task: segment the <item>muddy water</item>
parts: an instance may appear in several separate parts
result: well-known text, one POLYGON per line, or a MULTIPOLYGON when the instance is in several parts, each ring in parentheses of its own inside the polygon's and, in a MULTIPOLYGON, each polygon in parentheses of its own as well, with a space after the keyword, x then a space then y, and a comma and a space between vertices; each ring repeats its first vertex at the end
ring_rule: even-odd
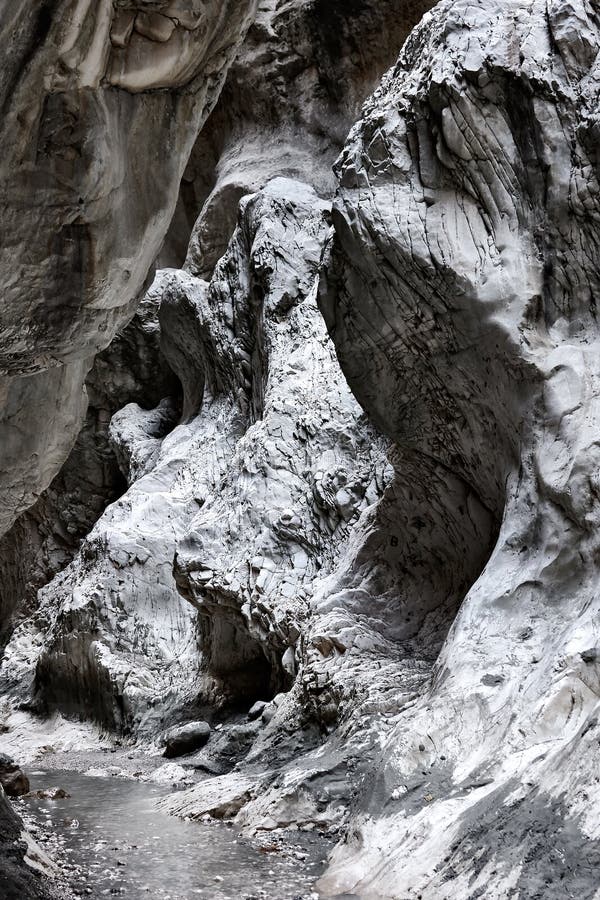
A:
POLYGON ((93 777, 66 771, 37 772, 30 774, 32 790, 61 786, 72 796, 59 800, 25 799, 21 808, 35 819, 38 838, 52 833, 59 846, 58 856, 83 869, 83 879, 78 874, 73 880, 74 889, 93 900, 119 895, 134 900, 194 900, 201 897, 217 900, 245 900, 249 898, 275 898, 281 900, 315 897, 313 886, 323 868, 322 861, 327 849, 318 836, 300 835, 295 845, 267 836, 255 845, 243 840, 235 828, 219 823, 207 825, 183 822, 156 809, 156 802, 170 790, 165 787, 117 777, 93 777))

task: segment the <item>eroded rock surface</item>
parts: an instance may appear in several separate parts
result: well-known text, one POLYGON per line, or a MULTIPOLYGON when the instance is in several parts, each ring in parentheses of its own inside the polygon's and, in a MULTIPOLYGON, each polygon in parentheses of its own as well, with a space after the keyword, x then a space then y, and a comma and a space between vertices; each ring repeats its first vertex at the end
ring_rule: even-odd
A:
MULTIPOLYGON (((420 700, 399 715, 362 800, 362 808, 323 883, 323 890, 386 897, 559 897, 567 889, 591 899, 598 889, 589 873, 598 865, 599 835, 595 816, 598 697, 596 568, 598 503, 594 486, 597 445, 598 330, 596 317, 598 224, 598 19, 589 3, 459 2, 440 4, 412 35, 398 63, 368 104, 337 165, 340 188, 334 208, 335 238, 320 300, 344 370, 360 402, 399 447, 398 477, 412 486, 424 480, 431 515, 439 522, 462 507, 446 492, 451 484, 462 484, 500 530, 496 548, 462 606, 436 666, 433 682, 420 700), (441 477, 435 484, 429 476, 432 465, 441 477)), ((439 555, 430 553, 429 567, 439 573, 439 555)), ((417 542, 425 551, 431 524, 417 542)), ((421 608, 421 593, 414 592, 413 609, 421 608)))
POLYGON ((18 628, 7 648, 2 671, 4 682, 21 691, 28 686, 49 704, 90 714, 111 726, 153 735, 181 708, 197 699, 214 707, 269 698, 294 682, 302 648, 298 644, 308 613, 313 581, 331 571, 354 522, 384 488, 388 467, 382 445, 365 421, 347 388, 316 306, 317 272, 329 229, 328 206, 308 187, 281 178, 241 204, 239 226, 210 284, 177 270, 163 273, 160 315, 163 353, 174 371, 183 373, 182 423, 164 437, 164 404, 149 412, 132 403, 112 418, 111 436, 131 487, 99 520, 71 565, 40 593, 41 609, 18 628), (196 380, 188 378, 193 359, 198 370, 196 380))
MULTIPOLYGON (((86 716, 147 741, 191 719, 223 717, 191 764, 214 776, 165 803, 177 815, 234 819, 250 832, 292 826, 344 831, 320 894, 460 900, 577 896, 598 900, 598 774, 597 430, 598 336, 596 314, 599 201, 597 138, 599 21, 592 3, 531 0, 445 0, 412 32, 398 63, 368 102, 335 168, 340 187, 331 211, 328 165, 367 87, 423 7, 404 3, 299 3, 265 2, 195 154, 180 196, 199 217, 184 270, 163 271, 154 286, 162 358, 181 386, 123 406, 112 418, 109 438, 128 490, 102 514, 69 567, 42 591, 40 609, 20 624, 7 648, 1 677, 13 696, 86 716)), ((90 17, 84 81, 97 63, 95 33, 108 34, 106 77, 130 111, 148 87, 186 93, 195 48, 207 47, 199 4, 118 2, 109 28, 90 17)))
POLYGON ((0 14, 0 34, 7 53, 0 77, 0 100, 3 112, 0 133, 0 203, 3 227, 0 248, 0 281, 3 290, 0 318, 0 446, 2 450, 0 534, 9 528, 17 514, 30 507, 64 463, 80 428, 85 410, 83 384, 93 359, 131 315, 171 219, 183 170, 199 129, 216 102, 227 68, 255 10, 253 1, 199 4, 186 0, 149 6, 141 1, 124 5, 107 0, 70 0, 61 4, 21 0, 5 7, 0 14), (134 20, 131 34, 122 25, 126 18, 134 20))
MULTIPOLYGON (((52 886, 29 866, 26 861, 28 846, 22 835, 22 824, 7 799, 4 789, 0 786, 0 890, 2 897, 9 900, 56 900, 57 894, 52 890, 52 886)), ((61 895, 65 896, 64 889, 61 895)))
POLYGON ((132 321, 96 359, 85 383, 89 402, 84 426, 66 462, 48 489, 31 509, 21 516, 0 542, 0 644, 3 648, 17 622, 32 614, 37 606, 37 592, 72 561, 83 538, 87 535, 106 507, 123 493, 127 486, 109 438, 110 418, 127 403, 134 402, 149 410, 166 397, 173 398, 172 426, 176 423, 181 390, 179 382, 161 353, 158 311, 162 290, 160 277, 144 297, 132 321))
POLYGON ((428 0, 270 0, 260 3, 255 20, 229 74, 221 97, 195 146, 183 179, 177 211, 161 258, 164 265, 181 265, 187 254, 186 267, 194 274, 207 279, 226 249, 235 226, 238 202, 243 195, 259 190, 273 177, 286 176, 312 185, 321 196, 330 197, 335 189, 332 166, 364 102, 394 60, 407 34, 432 3, 428 0), (193 237, 188 249, 189 235, 195 222, 193 237))
MULTIPOLYGON (((215 103, 226 72, 254 12, 254 1, 199 3, 189 0, 149 5, 143 2, 18 0, 0 8, 0 37, 4 50, 0 84, 1 123, 0 128, 0 281, 2 288, 0 324, 0 537, 7 532, 20 514, 33 506, 64 464, 83 425, 87 401, 84 384, 95 354, 106 346, 132 315, 171 219, 182 174, 199 129, 215 103)), ((23 855, 18 845, 11 849, 15 823, 6 812, 7 863, 0 875, 4 897, 42 896, 46 889, 18 867, 23 855)), ((26 594, 30 582, 17 558, 2 587, 14 577, 26 594)), ((0 613, 11 612, 19 596, 0 601, 0 613)))

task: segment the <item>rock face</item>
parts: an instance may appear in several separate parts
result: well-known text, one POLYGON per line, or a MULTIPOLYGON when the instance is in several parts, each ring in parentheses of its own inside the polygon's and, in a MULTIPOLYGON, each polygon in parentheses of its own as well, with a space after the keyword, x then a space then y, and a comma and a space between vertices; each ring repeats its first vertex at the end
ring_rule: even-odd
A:
POLYGON ((177 708, 176 693, 194 692, 194 680, 199 664, 193 609, 178 597, 172 575, 175 538, 181 535, 197 506, 192 487, 178 485, 178 465, 186 451, 182 441, 170 450, 167 442, 160 460, 156 456, 165 436, 177 420, 177 409, 166 399, 158 416, 132 403, 130 409, 139 427, 127 449, 121 445, 117 453, 126 473, 135 472, 136 481, 125 495, 111 505, 86 537, 72 563, 39 593, 35 610, 16 629, 5 651, 1 677, 5 692, 14 697, 30 698, 39 684, 39 698, 49 704, 93 718, 110 727, 128 731, 140 728, 145 720, 153 731, 163 727, 154 707, 160 700, 161 708, 177 708), (150 479, 141 478, 141 459, 156 464, 150 479), (129 464, 129 454, 137 459, 137 468, 129 464))
POLYGON ((204 664, 215 680, 215 691, 252 702, 291 684, 296 670, 296 653, 315 579, 330 572, 351 524, 379 492, 377 476, 386 465, 377 440, 362 419, 338 369, 315 305, 316 274, 328 229, 328 207, 310 188, 279 178, 256 195, 241 202, 239 226, 207 289, 196 281, 196 314, 205 332, 202 355, 206 372, 204 416, 199 417, 199 426, 221 406, 225 429, 217 439, 230 458, 222 473, 219 487, 197 514, 184 541, 178 547, 175 574, 179 590, 200 609, 204 664))
MULTIPOLYGON (((251 832, 296 825, 345 830, 318 891, 324 896, 472 899, 600 897, 593 874, 600 863, 597 768, 599 675, 597 416, 600 185, 598 181, 599 18, 588 0, 443 0, 411 34, 398 61, 366 104, 336 165, 337 198, 327 168, 367 88, 428 3, 264 2, 194 154, 179 199, 199 216, 184 268, 161 271, 132 326, 95 361, 87 378, 92 418, 55 486, 0 547, 14 595, 54 574, 7 642, 0 685, 14 699, 87 717, 148 743, 167 730, 172 742, 194 730, 196 749, 216 715, 223 719, 191 764, 214 776, 164 803, 178 816, 231 818, 251 832), (50 525, 44 573, 19 559, 24 537, 63 511, 73 527, 62 568, 50 525), (78 516, 69 489, 77 466, 95 474, 78 516), (74 539, 102 512, 77 551, 74 539)), ((7 98, 7 124, 15 123, 16 148, 28 119, 13 113, 42 70, 50 85, 36 135, 39 161, 54 145, 52 192, 86 182, 80 221, 67 201, 44 207, 38 230, 53 228, 52 262, 41 239, 7 287, 5 342, 7 452, 3 458, 7 524, 33 498, 63 457, 82 412, 80 387, 94 355, 128 314, 161 239, 196 125, 207 115, 252 5, 139 2, 68 8, 79 37, 68 39, 59 18, 0 12, 0 27, 15 30, 1 87, 38 27, 31 67, 7 98), (159 142, 172 148, 155 192, 132 161, 143 122, 152 131, 143 160, 157 166, 159 142), (32 476, 28 451, 37 440, 48 456, 32 476), (45 67, 50 44, 64 61, 52 80, 45 67), (32 306, 17 318, 17 292, 28 285, 32 306), (33 409, 46 410, 42 431, 33 429, 33 409), (122 211, 136 188, 130 222, 122 211), (69 109, 72 130, 58 128, 69 109), (79 227, 92 237, 82 250, 79 227)), ((36 163, 19 170, 9 153, 6 164, 22 178, 5 187, 7 223, 31 206, 36 163)), ((183 225, 178 217, 163 252, 182 260, 183 225)), ((21 220, 10 233, 17 249, 25 245, 21 220)))
MULTIPOLYGON (((3 225, 0 240, 0 281, 2 288, 0 327, 0 536, 6 533, 19 515, 34 504, 65 462, 83 423, 86 407, 84 383, 95 356, 132 315, 171 219, 183 170, 200 127, 216 102, 225 74, 254 12, 254 0, 201 3, 191 0, 153 3, 104 0, 17 0, 0 8, 0 35, 5 51, 0 79, 0 207, 3 225)), ((1 797, 2 847, 9 855, 0 873, 1 893, 7 898, 42 896, 46 890, 17 868, 24 855, 14 840, 17 819, 8 812, 1 797)), ((0 612, 7 612, 3 595, 0 612)))
POLYGON ((4 791, 0 786, 0 895, 7 900, 53 900, 56 894, 51 894, 50 889, 46 882, 26 864, 25 859, 28 847, 27 843, 22 839, 22 824, 7 800, 4 791))
MULTIPOLYGON (((399 446, 398 476, 418 496, 428 497, 430 522, 401 538, 425 551, 432 527, 446 530, 448 560, 440 572, 438 553, 428 551, 429 568, 410 572, 429 584, 432 572, 443 577, 434 590, 442 603, 445 580, 469 561, 447 530, 446 518, 457 516, 457 485, 488 518, 488 534, 498 531, 496 548, 466 597, 444 646, 430 687, 410 710, 400 711, 347 840, 338 850, 322 889, 371 897, 558 897, 567 889, 587 898, 598 896, 589 874, 599 864, 600 838, 595 817, 598 680, 597 524, 600 513, 596 494, 598 334, 595 297, 599 290, 595 250, 599 241, 598 130, 598 20, 588 3, 440 3, 411 37, 397 65, 368 104, 337 165, 340 188, 334 207, 335 235, 320 301, 350 386, 374 420, 399 446)), ((415 589, 413 611, 419 617, 423 592, 415 589)))
POLYGON ((0 100, 3 112, 0 134, 0 199, 3 227, 0 248, 0 281, 4 293, 0 321, 0 445, 3 449, 0 476, 0 533, 7 531, 17 514, 31 505, 63 464, 79 430, 85 410, 83 383, 94 357, 130 317, 169 224, 183 170, 200 126, 216 101, 226 70, 253 14, 253 1, 198 4, 190 0, 154 4, 151 12, 142 0, 128 4, 74 0, 59 4, 19 0, 0 11, 0 34, 7 53, 0 80, 0 100), (176 145, 178 152, 163 152, 176 145))
POLYGON ((80 544, 108 505, 119 497, 128 485, 120 469, 109 438, 110 418, 127 403, 134 402, 149 410, 164 398, 171 397, 174 407, 179 406, 180 384, 161 353, 158 314, 162 286, 159 279, 145 296, 132 321, 96 359, 86 381, 89 404, 84 426, 67 461, 48 489, 31 510, 21 516, 10 531, 0 541, 0 647, 5 645, 17 621, 33 613, 37 606, 37 593, 71 562, 80 544))
POLYGON ((186 268, 199 277, 209 278, 218 259, 223 255, 235 226, 238 203, 242 196, 258 190, 274 177, 283 176, 311 184, 322 197, 330 197, 335 189, 331 168, 366 97, 370 94, 387 68, 396 60, 398 51, 412 27, 432 4, 426 0, 271 0, 259 4, 257 14, 246 40, 229 72, 220 100, 197 141, 183 179, 177 211, 160 261, 165 265, 181 265, 187 254, 186 268), (193 237, 188 249, 189 235, 195 222, 193 237))
POLYGON ((149 412, 132 403, 112 418, 111 437, 131 487, 99 520, 71 565, 40 593, 40 608, 16 630, 6 649, 2 672, 4 688, 16 697, 33 693, 46 704, 93 717, 105 724, 137 734, 153 735, 194 702, 217 707, 269 698, 293 683, 301 653, 299 641, 308 613, 313 581, 330 573, 359 514, 383 491, 388 466, 381 442, 372 432, 347 388, 316 306, 317 272, 329 228, 329 208, 309 187, 281 178, 241 204, 239 226, 210 283, 176 270, 160 274, 152 293, 160 298, 161 352, 183 384, 181 423, 172 430, 172 405, 163 403, 149 412))

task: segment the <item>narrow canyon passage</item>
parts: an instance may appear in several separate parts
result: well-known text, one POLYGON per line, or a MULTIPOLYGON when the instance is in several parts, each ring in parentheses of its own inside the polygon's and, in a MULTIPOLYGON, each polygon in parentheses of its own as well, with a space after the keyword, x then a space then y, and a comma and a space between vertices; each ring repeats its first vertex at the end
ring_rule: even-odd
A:
POLYGON ((600 900, 598 729, 600 702, 598 325, 600 12, 591 0, 307 0, 16 0, 0 7, 3 64, 0 68, 0 707, 0 900, 72 900, 77 897, 339 900, 600 900))

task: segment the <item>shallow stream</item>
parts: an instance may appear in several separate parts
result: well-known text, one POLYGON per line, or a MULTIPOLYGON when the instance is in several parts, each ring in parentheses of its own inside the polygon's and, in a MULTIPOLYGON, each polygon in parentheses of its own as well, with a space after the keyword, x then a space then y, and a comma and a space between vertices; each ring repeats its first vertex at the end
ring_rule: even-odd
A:
POLYGON ((318 835, 300 834, 293 844, 267 835, 255 844, 242 839, 235 828, 222 823, 203 824, 187 822, 171 817, 156 808, 156 802, 169 792, 169 788, 128 778, 84 775, 74 771, 47 771, 29 772, 32 791, 61 786, 71 797, 57 800, 26 798, 18 806, 35 821, 36 838, 52 857, 65 859, 84 871, 73 874, 73 889, 93 900, 118 895, 134 900, 191 900, 201 897, 217 900, 247 900, 251 898, 302 899, 311 897, 313 886, 323 868, 324 844, 318 835), (43 839, 52 835, 50 843, 43 839))

